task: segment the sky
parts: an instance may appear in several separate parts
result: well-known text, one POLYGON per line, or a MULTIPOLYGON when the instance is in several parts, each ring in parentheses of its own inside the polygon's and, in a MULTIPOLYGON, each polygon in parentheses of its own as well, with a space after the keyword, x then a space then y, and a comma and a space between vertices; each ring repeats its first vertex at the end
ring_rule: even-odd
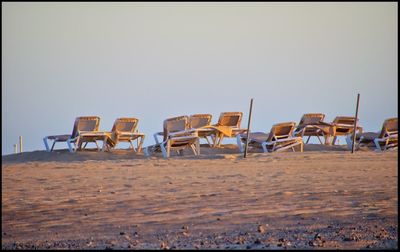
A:
MULTIPOLYGON (((18 137, 23 136, 23 151, 44 150, 43 136, 71 133, 76 116, 99 115, 101 130, 110 130, 117 117, 135 117, 139 119, 138 130, 146 134, 144 146, 154 144, 153 134, 161 130, 163 120, 169 117, 199 113, 209 113, 213 115, 212 123, 216 123, 221 112, 240 111, 244 113, 242 127, 247 127, 250 99, 254 98, 251 126, 252 131, 268 132, 275 123, 290 121, 299 122, 303 113, 325 113, 325 121, 330 122, 337 116, 355 116, 356 94, 360 94, 359 119, 365 131, 379 131, 385 118, 398 116, 398 2, 352 2, 317 3, 229 2, 121 2, 117 3, 107 2, 2 2, 2 155, 13 153, 13 145, 18 143, 18 137)), ((66 143, 57 143, 55 148, 66 149, 66 143)))

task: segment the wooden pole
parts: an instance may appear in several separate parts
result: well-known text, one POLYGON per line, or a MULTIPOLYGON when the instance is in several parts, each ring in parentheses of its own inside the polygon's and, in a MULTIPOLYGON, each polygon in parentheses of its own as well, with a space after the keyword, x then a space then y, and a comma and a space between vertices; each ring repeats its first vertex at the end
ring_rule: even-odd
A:
POLYGON ((22 153, 22 136, 19 136, 19 143, 20 147, 19 150, 20 148, 20 153, 22 153))
POLYGON ((357 125, 358 114, 359 102, 360 94, 358 94, 357 97, 356 110, 354 126, 353 136, 352 147, 351 153, 354 153, 356 137, 356 133, 357 125))
POLYGON ((251 98, 250 105, 249 116, 248 121, 247 134, 245 148, 244 154, 244 158, 246 158, 247 154, 248 144, 249 135, 250 131, 250 125, 252 112, 253 98, 251 98))

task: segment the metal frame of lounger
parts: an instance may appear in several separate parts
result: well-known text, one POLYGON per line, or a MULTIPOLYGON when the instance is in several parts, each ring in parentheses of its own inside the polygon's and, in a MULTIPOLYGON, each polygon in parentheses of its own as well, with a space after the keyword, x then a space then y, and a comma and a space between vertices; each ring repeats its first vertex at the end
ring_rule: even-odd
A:
MULTIPOLYGON (((66 142, 68 146, 69 152, 74 152, 74 147, 71 145, 74 145, 76 149, 76 143, 78 139, 79 131, 85 130, 86 131, 97 131, 99 127, 100 119, 98 116, 82 116, 76 118, 74 124, 73 130, 71 135, 53 135, 44 137, 43 139, 46 149, 47 152, 50 152, 54 150, 55 143, 58 142, 66 142), (87 125, 83 123, 85 121, 94 121, 94 125, 91 124, 87 125), (51 148, 49 148, 48 141, 49 140, 53 140, 53 143, 51 148)), ((94 141, 94 142, 99 150, 98 143, 94 141)), ((86 143, 84 147, 86 147, 86 143)))

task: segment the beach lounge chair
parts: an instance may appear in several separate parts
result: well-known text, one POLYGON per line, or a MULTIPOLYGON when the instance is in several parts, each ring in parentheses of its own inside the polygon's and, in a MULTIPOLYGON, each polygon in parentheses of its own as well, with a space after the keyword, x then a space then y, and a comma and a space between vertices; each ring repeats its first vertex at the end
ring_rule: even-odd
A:
MULTIPOLYGON (((355 117, 343 116, 337 116, 333 121, 331 124, 333 125, 331 137, 332 135, 333 139, 331 143, 331 145, 335 145, 338 136, 347 136, 348 134, 352 134, 354 130, 354 127, 355 117)), ((356 131, 360 132, 361 134, 363 129, 362 127, 358 125, 358 118, 357 120, 357 124, 356 131)))
MULTIPOLYGON (((269 133, 258 132, 250 133, 249 136, 248 146, 251 147, 262 148, 264 152, 269 152, 280 151, 285 150, 290 148, 294 152, 296 146, 300 146, 300 151, 303 152, 303 141, 301 136, 293 136, 293 134, 296 124, 295 122, 286 122, 273 125, 269 133)), ((244 143, 246 142, 247 134, 244 133, 237 135, 237 142, 240 152, 244 152, 244 143)))
POLYGON ((135 118, 117 118, 114 123, 111 132, 110 131, 112 141, 111 142, 111 146, 109 143, 108 147, 111 148, 115 147, 119 142, 127 142, 131 145, 130 146, 134 151, 139 153, 141 151, 143 142, 145 137, 144 133, 135 132, 137 128, 139 119, 135 118), (136 150, 133 144, 133 140, 138 140, 137 146, 136 150))
POLYGON ((199 137, 202 138, 206 139, 206 140, 210 147, 212 145, 209 140, 208 137, 214 134, 214 129, 205 127, 211 125, 212 114, 194 114, 189 117, 189 129, 194 129, 196 130, 199 137))
POLYGON ((164 158, 170 157, 170 151, 173 150, 177 151, 179 154, 183 154, 183 150, 190 147, 196 156, 200 154, 200 147, 199 138, 197 134, 196 130, 190 130, 188 126, 189 117, 185 116, 179 116, 164 120, 163 125, 163 132, 159 132, 154 134, 156 145, 145 148, 145 155, 149 156, 151 152, 161 151, 164 158), (161 135, 164 137, 161 143, 157 137, 161 135))
MULTIPOLYGON (((79 134, 82 132, 87 132, 98 131, 100 120, 100 118, 96 116, 84 116, 80 117, 77 117, 75 120, 72 133, 71 135, 66 134, 62 135, 53 135, 44 137, 43 140, 47 151, 49 152, 53 151, 56 142, 66 142, 68 146, 68 148, 70 152, 74 152, 74 147, 73 149, 72 144, 74 144, 76 148, 77 141, 79 140, 79 134), (52 146, 50 149, 48 144, 48 140, 52 140, 53 142, 52 146)), ((94 141, 94 142, 98 148, 97 143, 98 142, 94 141)))
MULTIPOLYGON (((377 151, 392 149, 398 149, 398 118, 389 118, 384 121, 382 128, 379 132, 365 132, 356 134, 356 142, 355 149, 365 146, 367 147, 371 145, 375 147, 377 151)), ((352 146, 353 138, 353 134, 348 134, 346 138, 348 149, 351 150, 352 146)))
POLYGON ((240 126, 243 114, 242 112, 222 112, 217 123, 217 124, 209 126, 209 127, 214 129, 213 135, 214 147, 220 146, 224 137, 235 137, 239 134, 241 134, 248 131, 245 129, 240 128, 240 126))
POLYGON ((325 144, 327 144, 332 130, 332 125, 323 121, 325 117, 325 114, 321 113, 309 113, 303 115, 299 123, 294 132, 294 136, 302 136, 300 137, 308 136, 306 143, 308 143, 311 137, 313 136, 317 137, 320 143, 323 144, 323 143, 319 137, 323 137, 325 140, 325 144))

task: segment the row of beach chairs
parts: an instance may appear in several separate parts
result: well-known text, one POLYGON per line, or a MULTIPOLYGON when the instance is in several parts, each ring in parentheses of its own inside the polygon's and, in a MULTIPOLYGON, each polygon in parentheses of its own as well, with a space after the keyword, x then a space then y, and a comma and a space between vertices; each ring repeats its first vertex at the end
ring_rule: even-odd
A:
MULTIPOLYGON (((163 131, 153 135, 156 144, 144 148, 145 155, 149 156, 160 151, 165 158, 169 157, 172 150, 182 155, 184 149, 191 148, 195 156, 200 154, 200 139, 205 139, 210 147, 220 147, 224 138, 235 138, 240 152, 244 151, 246 140, 249 148, 261 148, 265 152, 283 151, 287 149, 303 151, 303 138, 307 137, 306 143, 308 143, 311 137, 317 137, 321 144, 335 145, 338 136, 345 136, 348 148, 351 149, 354 130, 355 117, 343 116, 338 116, 331 122, 324 122, 325 115, 321 113, 311 113, 303 115, 298 125, 294 122, 286 122, 273 125, 269 132, 251 132, 247 135, 247 129, 240 127, 243 114, 242 112, 224 112, 220 114, 217 124, 211 124, 212 114, 196 114, 188 116, 180 116, 166 119, 163 123, 163 131)), ((99 131, 100 118, 96 116, 85 116, 76 118, 71 135, 58 135, 46 136, 43 140, 47 151, 53 151, 56 142, 66 142, 70 152, 84 149, 90 141, 95 144, 98 150, 109 151, 117 146, 121 142, 128 142, 135 152, 141 152, 145 135, 137 130, 139 120, 135 118, 119 118, 115 120, 111 131, 99 131), (99 147, 97 141, 103 141, 103 148, 99 147), (49 141, 54 141, 50 149, 49 141), (133 147, 136 139, 137 147, 133 147)), ((374 146, 376 150, 398 149, 398 118, 389 118, 384 121, 380 132, 364 132, 357 120, 355 149, 365 146, 374 146)))
POLYGON ((100 117, 96 116, 82 116, 75 119, 73 130, 71 135, 66 134, 64 135, 58 135, 46 136, 43 140, 47 151, 52 152, 56 142, 66 142, 71 153, 85 148, 87 144, 91 142, 95 144, 100 151, 97 141, 103 141, 102 151, 113 149, 119 142, 128 142, 133 150, 137 152, 141 151, 143 142, 146 136, 143 133, 137 132, 138 120, 137 118, 120 118, 116 119, 111 130, 111 131, 99 131, 100 117), (133 141, 137 139, 139 142, 136 149, 134 148, 133 141), (54 141, 50 149, 49 144, 49 140, 54 141))

